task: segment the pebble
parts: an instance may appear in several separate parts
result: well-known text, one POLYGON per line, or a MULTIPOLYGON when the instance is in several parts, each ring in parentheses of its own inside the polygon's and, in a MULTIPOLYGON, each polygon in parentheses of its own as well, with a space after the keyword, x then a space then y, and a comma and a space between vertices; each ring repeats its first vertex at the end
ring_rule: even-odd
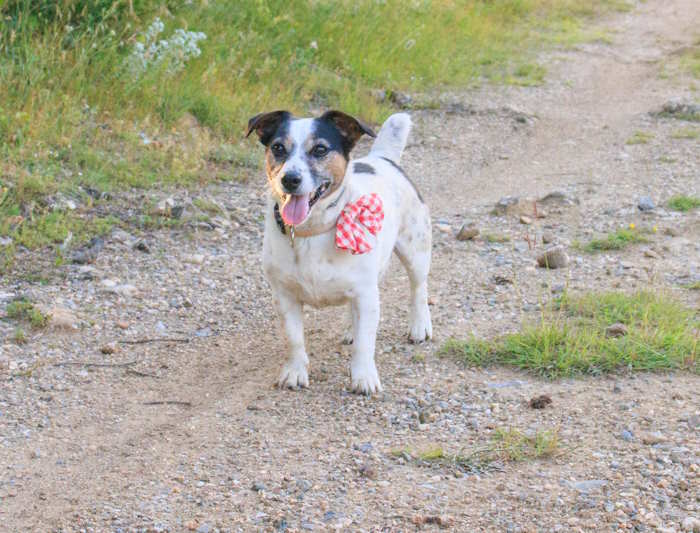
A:
POLYGON ((471 240, 480 234, 480 230, 474 226, 463 224, 456 236, 457 240, 462 241, 471 240))
POLYGON ((532 218, 529 217, 525 215, 521 215, 519 219, 520 223, 523 224, 527 225, 532 224, 532 218))
POLYGON ((578 491, 582 493, 587 493, 592 491, 603 487, 607 485, 608 481, 601 479, 592 479, 594 480, 589 480, 577 482, 573 484, 573 488, 578 491))
POLYGON ((683 531, 695 533, 700 533, 700 520, 691 516, 689 516, 684 519, 682 523, 682 527, 683 531))
POLYGON ((606 328, 605 332, 605 336, 609 338, 616 338, 624 336, 628 334, 628 329, 626 325, 621 323, 614 323, 606 328))
POLYGON ((555 242, 555 235, 551 232, 544 232, 542 235, 542 240, 543 244, 550 244, 554 242, 555 242))
POLYGON ((666 442, 667 438, 659 432, 654 433, 648 433, 643 435, 641 439, 644 444, 649 445, 653 445, 666 442))
POLYGON ((100 348, 101 353, 107 355, 116 353, 118 350, 118 346, 116 342, 112 342, 104 345, 100 348))
POLYGON ((79 329, 79 320, 70 310, 62 307, 53 307, 44 313, 48 316, 48 326, 53 329, 68 331, 75 331, 79 329))
POLYGON ((557 245, 547 249, 537 259, 538 265, 543 268, 554 269, 563 268, 567 266, 569 262, 569 258, 563 246, 557 245))
POLYGON ((655 208, 655 204, 652 199, 648 196, 644 196, 639 199, 637 206, 639 210, 644 212, 653 210, 655 208))
POLYGON ((625 429, 621 431, 621 438, 625 441, 630 442, 634 440, 634 435, 629 431, 625 429))

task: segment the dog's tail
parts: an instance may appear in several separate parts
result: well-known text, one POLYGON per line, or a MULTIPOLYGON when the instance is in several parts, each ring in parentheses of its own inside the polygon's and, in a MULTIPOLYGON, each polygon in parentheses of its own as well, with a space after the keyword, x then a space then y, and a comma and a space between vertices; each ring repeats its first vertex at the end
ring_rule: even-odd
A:
POLYGON ((397 113, 390 116, 382 126, 370 150, 370 154, 375 156, 387 158, 397 164, 400 162, 401 157, 406 145, 411 126, 411 120, 409 115, 405 113, 397 113))

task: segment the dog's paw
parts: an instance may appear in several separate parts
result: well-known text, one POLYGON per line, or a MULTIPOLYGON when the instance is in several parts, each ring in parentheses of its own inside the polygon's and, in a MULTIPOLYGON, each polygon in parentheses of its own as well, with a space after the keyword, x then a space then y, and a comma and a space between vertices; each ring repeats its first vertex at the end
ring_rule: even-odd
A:
POLYGON ((280 374, 278 385, 279 388, 291 388, 289 389, 305 388, 309 386, 308 372, 306 366, 303 362, 292 361, 285 364, 280 374))
POLYGON ((429 311, 426 311, 423 315, 414 320, 409 333, 409 338, 412 343, 418 344, 428 340, 432 339, 432 326, 429 311))
POLYGON ((351 372, 352 382, 352 389, 354 393, 368 395, 383 391, 376 367, 373 363, 371 366, 364 366, 352 368, 351 372))

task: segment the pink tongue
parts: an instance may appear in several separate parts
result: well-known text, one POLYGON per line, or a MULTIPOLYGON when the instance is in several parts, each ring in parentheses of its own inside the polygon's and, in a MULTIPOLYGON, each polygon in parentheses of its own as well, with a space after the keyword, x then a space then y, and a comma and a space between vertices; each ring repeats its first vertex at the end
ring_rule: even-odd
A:
POLYGON ((306 218, 309 211, 309 195, 291 195, 291 196, 282 209, 282 218, 287 225, 300 225, 306 218))

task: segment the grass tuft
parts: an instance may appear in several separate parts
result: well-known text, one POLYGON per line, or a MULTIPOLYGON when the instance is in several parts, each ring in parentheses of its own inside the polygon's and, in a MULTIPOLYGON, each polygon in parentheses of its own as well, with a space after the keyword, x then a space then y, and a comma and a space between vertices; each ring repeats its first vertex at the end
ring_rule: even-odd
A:
POLYGON ((48 317, 35 307, 32 303, 23 299, 14 301, 8 304, 6 312, 8 318, 16 320, 27 321, 34 328, 44 328, 48 323, 48 317))
POLYGON ((620 229, 615 232, 608 234, 605 238, 593 239, 582 247, 585 252, 593 253, 602 251, 621 250, 632 244, 643 243, 649 242, 647 238, 640 234, 639 231, 632 229, 620 229))
POLYGON ((478 366, 501 365, 512 366, 550 378, 590 374, 594 375, 625 369, 644 371, 686 369, 696 373, 700 370, 698 366, 698 340, 700 323, 695 313, 678 302, 660 294, 641 292, 631 295, 615 292, 605 292, 573 296, 566 294, 556 302, 556 309, 545 312, 537 324, 525 326, 520 332, 506 335, 493 340, 448 340, 440 350, 440 354, 454 357, 469 365, 478 366), (627 334, 618 338, 606 336, 606 327, 620 322, 627 327, 627 334))
POLYGON ((677 195, 672 197, 668 200, 667 205, 670 209, 682 212, 686 212, 694 209, 700 207, 700 198, 684 195, 677 195))
POLYGON ((700 131, 696 129, 692 128, 681 128, 676 130, 671 134, 671 138, 676 139, 685 139, 689 140, 698 139, 700 136, 700 131))
POLYGON ((648 144, 654 137, 654 135, 650 133, 641 131, 636 131, 626 142, 627 145, 648 144))

